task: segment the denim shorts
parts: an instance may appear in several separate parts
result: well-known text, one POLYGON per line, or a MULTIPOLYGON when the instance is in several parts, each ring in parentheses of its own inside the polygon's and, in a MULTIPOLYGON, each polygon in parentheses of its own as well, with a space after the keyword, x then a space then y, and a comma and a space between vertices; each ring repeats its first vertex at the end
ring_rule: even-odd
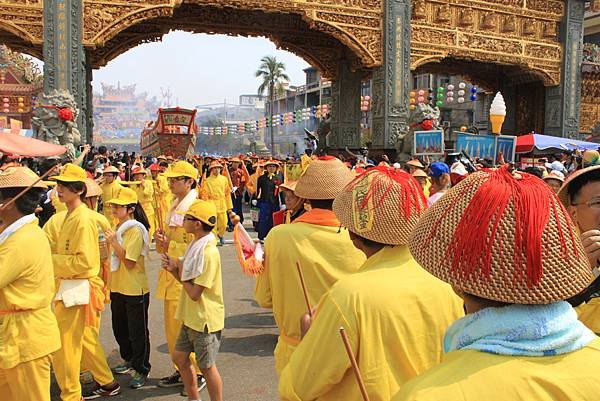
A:
POLYGON ((190 353, 194 352, 196 356, 196 361, 200 369, 207 369, 215 365, 218 352, 220 347, 221 337, 221 331, 211 333, 205 332, 199 332, 184 325, 182 325, 176 344, 175 348, 177 351, 190 353))

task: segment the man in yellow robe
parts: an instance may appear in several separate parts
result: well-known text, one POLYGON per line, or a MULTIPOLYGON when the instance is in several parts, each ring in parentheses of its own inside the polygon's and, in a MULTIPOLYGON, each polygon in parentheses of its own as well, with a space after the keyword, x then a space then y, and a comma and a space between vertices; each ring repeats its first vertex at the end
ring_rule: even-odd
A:
MULTIPOLYGON (((167 213, 164 225, 166 231, 157 230, 155 237, 157 250, 160 254, 166 252, 169 257, 176 259, 183 257, 189 244, 193 239, 193 235, 186 232, 183 226, 184 222, 183 215, 178 213, 184 213, 198 197, 196 189, 196 181, 198 177, 198 172, 190 163, 183 161, 175 162, 165 176, 168 180, 170 190, 175 199, 167 213)), ((165 331, 169 354, 173 359, 177 339, 181 328, 182 322, 176 319, 176 313, 183 285, 178 281, 166 270, 162 269, 159 272, 156 294, 157 298, 163 300, 164 319, 165 331)), ((157 386, 166 388, 184 385, 179 372, 175 371, 171 376, 162 377, 157 386)), ((201 377, 198 382, 200 387, 205 386, 205 380, 201 377)), ((193 354, 191 358, 195 361, 193 354)))
POLYGON ((158 229, 164 221, 170 204, 169 200, 172 196, 169 187, 167 179, 164 175, 167 167, 166 162, 163 168, 158 164, 152 164, 149 168, 152 174, 155 198, 155 229, 158 229))
POLYGON ((280 225, 271 230, 265 241, 265 270, 256 280, 255 297, 260 306, 273 309, 274 316, 280 332, 275 352, 275 363, 278 374, 282 371, 300 341, 300 318, 307 312, 296 264, 299 262, 305 278, 310 304, 315 306, 324 293, 339 279, 358 270, 365 260, 365 255, 354 247, 347 230, 340 227, 340 223, 331 209, 334 198, 354 176, 340 160, 328 158, 312 162, 295 187, 297 196, 308 199, 313 208, 297 219, 292 224, 280 225))
MULTIPOLYGON (((39 182, 14 203, 0 211, 0 277, 0 398, 4 401, 38 400, 50 401, 50 376, 51 354, 61 347, 60 338, 56 318, 50 307, 54 294, 54 286, 51 251, 45 235, 38 225, 34 212, 45 190, 45 184, 39 182)), ((0 173, 0 203, 4 204, 38 179, 37 175, 25 167, 11 167, 0 173)))
MULTIPOLYGON (((120 172, 119 169, 113 166, 109 166, 104 169, 102 179, 100 185, 102 192, 102 198, 103 202, 113 199, 117 196, 119 190, 123 186, 116 180, 120 172)), ((104 205, 102 211, 104 215, 111 224, 115 223, 114 222, 111 209, 108 205, 104 205)))
POLYGON ((93 213, 83 202, 86 190, 85 182, 87 177, 84 170, 72 164, 66 164, 60 175, 49 178, 57 182, 57 190, 60 200, 66 204, 68 211, 57 213, 44 226, 52 251, 52 257, 57 288, 54 307, 61 337, 62 348, 53 355, 53 365, 63 401, 80 401, 82 396, 79 378, 85 326, 91 325, 98 328, 98 316, 104 305, 104 284, 99 276, 100 268, 100 258, 98 236, 98 225, 93 213), (61 227, 53 231, 52 227, 61 227), (55 222, 62 221, 61 225, 55 222))
POLYGON ((446 354, 442 363, 409 382, 393 397, 393 401, 417 401, 591 400, 597 399, 600 392, 600 339, 578 319, 575 311, 566 300, 586 289, 592 278, 589 263, 572 221, 550 187, 536 177, 526 174, 512 174, 507 166, 499 169, 474 173, 446 193, 419 221, 409 240, 410 253, 421 266, 435 276, 449 283, 464 301, 466 316, 453 323, 446 332, 443 343, 446 354))
POLYGON ((132 169, 132 176, 133 180, 137 184, 133 184, 131 188, 136 192, 139 201, 150 224, 149 234, 152 239, 156 228, 155 213, 155 198, 154 186, 151 180, 146 179, 147 175, 146 171, 143 167, 139 166, 132 169))
POLYGON ((450 324, 464 315, 460 298, 454 294, 450 286, 426 272, 411 257, 407 244, 410 233, 425 210, 427 203, 418 184, 406 172, 386 167, 378 167, 367 171, 335 198, 333 209, 342 224, 349 229, 352 242, 368 258, 358 272, 340 279, 322 298, 313 323, 281 374, 279 387, 281 399, 287 401, 314 400, 331 400, 358 401, 362 400, 343 342, 337 333, 340 327, 344 327, 361 370, 368 394, 372 400, 389 400, 405 382, 441 362, 443 334, 450 324), (364 193, 373 193, 369 201, 364 204, 364 193))
POLYGON ((219 237, 219 245, 224 245, 224 236, 227 226, 227 213, 233 209, 231 194, 232 189, 228 178, 220 174, 223 168, 221 163, 217 161, 213 161, 209 167, 209 176, 202 180, 202 186, 200 195, 200 199, 209 201, 214 204, 217 209, 217 222, 214 233, 219 237))

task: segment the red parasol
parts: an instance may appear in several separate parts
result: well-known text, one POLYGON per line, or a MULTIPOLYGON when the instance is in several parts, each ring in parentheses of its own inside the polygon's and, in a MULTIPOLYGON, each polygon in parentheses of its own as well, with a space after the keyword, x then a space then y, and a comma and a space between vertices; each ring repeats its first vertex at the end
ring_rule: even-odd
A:
POLYGON ((32 157, 41 157, 58 156, 63 154, 67 151, 66 147, 49 143, 36 139, 18 135, 0 133, 0 151, 3 153, 15 156, 32 157))

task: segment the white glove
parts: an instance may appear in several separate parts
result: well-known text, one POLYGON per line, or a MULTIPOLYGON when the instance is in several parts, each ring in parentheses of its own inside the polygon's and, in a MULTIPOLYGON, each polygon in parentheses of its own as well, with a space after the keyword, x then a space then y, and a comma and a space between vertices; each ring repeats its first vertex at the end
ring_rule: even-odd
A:
POLYGON ((257 200, 255 199, 254 198, 251 202, 253 206, 257 206, 257 200))
POLYGON ((280 210, 282 211, 285 211, 287 208, 285 204, 283 204, 280 206, 280 210))

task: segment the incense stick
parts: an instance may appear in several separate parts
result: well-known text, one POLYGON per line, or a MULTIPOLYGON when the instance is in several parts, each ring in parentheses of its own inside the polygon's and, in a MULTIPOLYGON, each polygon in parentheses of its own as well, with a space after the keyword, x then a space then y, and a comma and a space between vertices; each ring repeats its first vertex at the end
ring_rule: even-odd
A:
POLYGON ((297 261, 296 266, 297 264, 297 268, 299 275, 303 292, 308 310, 308 314, 312 320, 314 318, 312 310, 309 299, 305 281, 302 271, 301 266, 299 261, 297 261))
POLYGON ((344 328, 340 327, 339 331, 347 353, 351 363, 355 376, 358 383, 361 394, 364 401, 370 401, 362 376, 355 357, 351 347, 346 333, 344 328))

